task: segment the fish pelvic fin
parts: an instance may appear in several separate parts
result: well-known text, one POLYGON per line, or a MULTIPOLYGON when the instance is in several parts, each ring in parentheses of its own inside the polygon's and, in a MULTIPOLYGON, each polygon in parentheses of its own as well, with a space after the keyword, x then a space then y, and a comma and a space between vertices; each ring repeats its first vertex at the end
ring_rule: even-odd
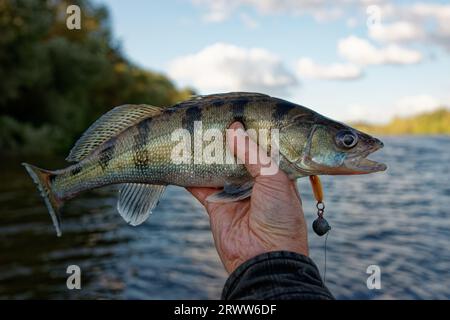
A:
POLYGON ((51 184, 51 178, 56 175, 52 172, 47 170, 41 169, 35 166, 25 163, 21 163, 25 168, 39 189, 40 193, 43 198, 48 210, 50 215, 58 237, 62 236, 61 235, 61 223, 59 211, 63 204, 62 200, 58 198, 56 194, 52 191, 51 184))
POLYGON ((243 200, 251 196, 252 190, 255 181, 249 181, 242 184, 236 184, 226 183, 223 190, 219 191, 208 196, 206 199, 207 202, 216 203, 225 203, 234 202, 238 201, 243 200))

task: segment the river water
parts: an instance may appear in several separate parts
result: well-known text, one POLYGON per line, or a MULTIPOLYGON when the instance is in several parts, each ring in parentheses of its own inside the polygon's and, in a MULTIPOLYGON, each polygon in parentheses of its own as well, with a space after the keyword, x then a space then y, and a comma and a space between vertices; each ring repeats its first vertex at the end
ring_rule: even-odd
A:
MULTIPOLYGON (((116 191, 111 188, 89 192, 67 203, 63 212, 63 238, 57 238, 46 209, 32 182, 19 162, 26 161, 47 168, 64 167, 63 160, 46 158, 32 159, 1 158, 0 173, 0 298, 19 299, 218 299, 227 276, 214 249, 208 218, 202 207, 183 188, 169 187, 152 217, 140 227, 129 227, 116 212, 116 191), (66 270, 69 265, 77 265, 82 269, 81 290, 68 290, 66 286, 66 270)), ((327 249, 326 284, 338 299, 450 299, 450 137, 384 137, 385 147, 370 158, 387 163, 388 172, 364 176, 322 177, 327 208, 326 216, 333 228, 328 237, 327 249), (366 272, 370 265, 379 266, 381 273, 381 289, 368 290, 366 281, 369 276, 366 272)), ((310 225, 315 217, 315 204, 307 179, 302 179, 299 184, 307 220, 310 225)), ((311 256, 323 274, 324 268, 324 238, 317 237, 310 229, 309 235, 311 256)))

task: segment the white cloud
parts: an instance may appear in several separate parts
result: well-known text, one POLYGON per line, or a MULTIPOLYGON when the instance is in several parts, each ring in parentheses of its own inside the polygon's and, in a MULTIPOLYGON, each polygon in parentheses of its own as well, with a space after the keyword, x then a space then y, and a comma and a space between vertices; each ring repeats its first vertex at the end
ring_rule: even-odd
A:
POLYGON ((373 39, 383 41, 403 41, 415 42, 427 45, 438 45, 448 49, 450 52, 450 4, 442 4, 426 2, 418 2, 413 4, 400 5, 386 4, 380 6, 381 10, 382 24, 380 29, 376 30, 370 30, 369 34, 373 39))
POLYGON ((240 17, 242 22, 244 23, 244 25, 251 29, 254 29, 258 27, 259 26, 256 20, 252 18, 252 17, 245 13, 241 13, 240 17))
POLYGON ((382 64, 412 64, 420 62, 422 59, 422 54, 419 52, 414 50, 408 49, 392 44, 386 47, 380 48, 376 48, 366 40, 355 36, 351 36, 344 39, 341 39, 338 44, 338 51, 341 56, 347 59, 351 62, 361 65, 382 64))
POLYGON ((362 74, 361 70, 358 66, 351 64, 336 63, 327 65, 322 65, 315 63, 312 59, 306 58, 302 58, 297 61, 296 66, 297 73, 299 77, 313 78, 316 79, 339 80, 347 80, 359 78, 362 74))
POLYGON ((297 81, 294 75, 286 69, 279 58, 266 50, 259 48, 242 48, 234 45, 222 43, 216 43, 203 49, 196 53, 189 55, 180 57, 171 62, 168 69, 169 75, 181 83, 193 86, 197 89, 204 93, 224 91, 254 91, 275 94, 284 94, 288 88, 296 85, 297 81))
POLYGON ((432 96, 425 94, 420 94, 422 95, 407 96, 400 99, 395 102, 394 107, 394 116, 407 116, 423 112, 431 111, 436 109, 442 105, 442 101, 439 100, 432 96))
MULTIPOLYGON (((193 3, 200 7, 205 8, 206 12, 203 19, 212 22, 220 22, 228 18, 234 12, 243 7, 250 7, 255 9, 258 13, 267 15, 285 13, 293 15, 311 15, 318 21, 334 20, 343 16, 346 10, 355 6, 359 7, 364 5, 370 1, 363 0, 337 0, 333 1, 319 0, 192 0, 193 3)), ((382 1, 371 0, 371 4, 382 1)))
MULTIPOLYGON (((337 0, 333 1, 319 0, 190 0, 196 5, 204 10, 204 19, 209 22, 222 22, 241 9, 251 9, 260 14, 266 15, 287 14, 297 16, 309 15, 321 22, 332 21, 338 19, 343 19, 351 29, 357 25, 363 25, 367 16, 357 14, 363 12, 370 5, 377 5, 381 14, 381 28, 372 30, 368 33, 374 40, 395 43, 409 41, 413 41, 428 45, 430 44, 442 46, 450 51, 450 4, 444 4, 421 1, 412 4, 408 3, 403 4, 381 0, 337 0)), ((245 18, 241 18, 243 24, 250 22, 245 18)))
POLYGON ((353 104, 346 107, 342 113, 342 119, 345 121, 362 121, 372 123, 386 123, 394 117, 405 117, 425 112, 430 112, 448 104, 450 100, 439 99, 427 94, 420 94, 418 95, 408 96, 402 97, 392 103, 392 105, 387 108, 381 108, 378 106, 367 104, 353 104))
POLYGON ((378 123, 382 123, 386 122, 390 119, 390 115, 388 115, 378 107, 372 105, 366 104, 351 104, 343 108, 339 114, 340 118, 339 119, 345 122, 359 122, 378 123))
POLYGON ((430 18, 434 18, 443 24, 450 19, 450 4, 424 3, 417 3, 411 6, 405 6, 403 10, 405 10, 408 15, 412 15, 418 18, 423 18, 425 19, 430 18))
POLYGON ((358 24, 358 19, 355 18, 355 17, 351 17, 347 19, 346 22, 347 27, 351 28, 355 28, 358 24))
POLYGON ((369 36, 374 39, 383 42, 400 42, 416 40, 424 38, 424 33, 423 29, 419 26, 415 24, 405 21, 400 21, 395 23, 387 24, 380 24, 369 27, 369 36))
POLYGON ((429 38, 432 42, 445 48, 450 52, 450 4, 417 3, 406 10, 406 15, 410 16, 412 20, 422 22, 423 25, 433 25, 428 33, 429 38))
POLYGON ((223 0, 212 1, 206 0, 192 0, 193 3, 199 6, 207 8, 207 12, 204 14, 203 19, 208 22, 221 22, 227 19, 231 13, 235 10, 235 1, 230 0, 227 5, 227 1, 223 0))

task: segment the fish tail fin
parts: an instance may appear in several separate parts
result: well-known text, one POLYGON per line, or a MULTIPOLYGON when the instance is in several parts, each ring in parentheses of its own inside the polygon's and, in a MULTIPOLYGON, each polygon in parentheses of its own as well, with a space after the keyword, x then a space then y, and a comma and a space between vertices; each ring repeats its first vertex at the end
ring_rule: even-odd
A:
POLYGON ((39 190, 44 200, 54 225, 58 237, 62 236, 61 235, 60 218, 59 209, 63 206, 63 201, 52 191, 51 184, 51 178, 56 175, 52 172, 47 170, 41 169, 35 166, 26 163, 22 163, 22 164, 38 187, 39 190))

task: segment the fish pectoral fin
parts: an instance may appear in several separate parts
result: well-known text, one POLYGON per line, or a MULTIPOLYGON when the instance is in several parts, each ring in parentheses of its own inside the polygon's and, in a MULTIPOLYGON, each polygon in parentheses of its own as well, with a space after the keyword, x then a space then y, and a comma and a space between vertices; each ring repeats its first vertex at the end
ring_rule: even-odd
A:
POLYGON ((242 184, 225 184, 224 189, 208 196, 206 200, 207 202, 218 203, 225 203, 239 201, 247 198, 251 196, 252 190, 255 181, 250 181, 242 184))
POLYGON ((159 202, 159 200, 166 188, 166 185, 156 185, 132 183, 123 184, 119 192, 119 198, 117 208, 120 214, 127 223, 133 226, 141 225, 150 215, 159 202))

